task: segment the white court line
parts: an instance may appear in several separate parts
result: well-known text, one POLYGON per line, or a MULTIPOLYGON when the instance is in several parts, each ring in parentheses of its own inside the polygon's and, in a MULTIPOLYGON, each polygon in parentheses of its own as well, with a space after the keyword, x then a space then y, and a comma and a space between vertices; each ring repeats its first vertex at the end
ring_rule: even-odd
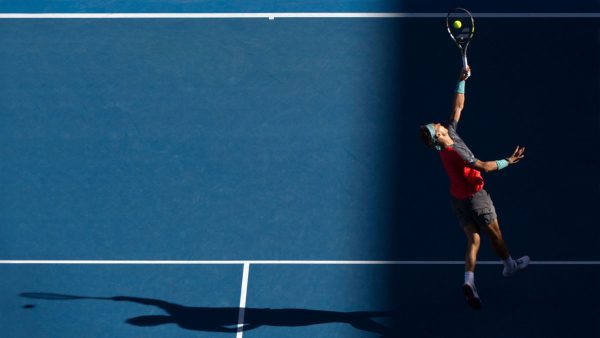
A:
POLYGON ((248 280, 249 270, 249 263, 244 263, 243 276, 241 292, 240 305, 238 320, 237 338, 242 338, 243 336, 244 315, 245 313, 246 300, 248 280))
MULTIPOLYGON (((448 13, 1 13, 0 18, 50 18, 54 19, 71 18, 107 18, 111 19, 124 18, 270 18, 368 18, 445 18, 448 13)), ((472 13, 474 18, 595 18, 600 17, 600 13, 472 13)))
MULTIPOLYGON (((196 261, 190 260, 0 260, 0 264, 108 264, 112 264, 117 265, 121 264, 174 265, 208 265, 213 264, 217 265, 244 264, 289 264, 304 265, 308 264, 321 265, 461 265, 466 263, 463 261, 350 261, 318 260, 314 261, 308 260, 200 260, 196 261)), ((556 265, 600 265, 600 261, 534 261, 529 264, 556 265)), ((502 264, 501 261, 477 261, 477 264, 502 264)))

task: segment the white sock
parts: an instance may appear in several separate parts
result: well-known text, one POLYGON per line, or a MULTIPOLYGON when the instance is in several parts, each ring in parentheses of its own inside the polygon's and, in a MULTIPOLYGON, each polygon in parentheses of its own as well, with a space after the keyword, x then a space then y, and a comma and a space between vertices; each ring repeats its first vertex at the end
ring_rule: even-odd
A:
POLYGON ((468 271, 466 271, 465 274, 465 283, 468 282, 472 285, 474 285, 474 272, 468 271))
POLYGON ((515 269, 516 267, 516 262, 512 259, 510 255, 509 256, 506 260, 502 260, 502 262, 506 268, 507 270, 511 271, 515 269))

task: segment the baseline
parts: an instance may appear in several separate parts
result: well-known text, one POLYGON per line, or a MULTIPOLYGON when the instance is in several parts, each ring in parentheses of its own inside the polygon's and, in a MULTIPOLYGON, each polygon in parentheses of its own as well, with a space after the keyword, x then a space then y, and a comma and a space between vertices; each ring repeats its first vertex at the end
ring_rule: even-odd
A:
MULTIPOLYGON (((339 264, 343 264, 347 265, 354 264, 402 265, 432 265, 465 264, 465 261, 345 261, 323 260, 226 260, 0 260, 0 264, 154 264, 158 265, 163 264, 255 264, 328 264, 332 265, 339 264)), ((531 264, 562 265, 600 265, 600 261, 531 261, 531 264)), ((502 264, 502 261, 478 261, 477 264, 502 264)))
MULTIPOLYGON (((49 19, 63 18, 67 19, 78 18, 92 18, 96 19, 103 18, 113 19, 122 18, 267 18, 271 19, 278 18, 445 18, 448 13, 36 13, 32 14, 28 13, 1 13, 0 19, 8 19, 13 18, 20 19, 24 18, 49 19)), ((600 13, 472 13, 474 18, 595 18, 600 17, 600 13)))

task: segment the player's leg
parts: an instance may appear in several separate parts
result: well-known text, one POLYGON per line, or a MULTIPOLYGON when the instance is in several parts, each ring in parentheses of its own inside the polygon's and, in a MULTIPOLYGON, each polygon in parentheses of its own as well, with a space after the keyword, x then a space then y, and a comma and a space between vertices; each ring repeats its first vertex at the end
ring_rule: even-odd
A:
POLYGON ((467 249, 465 259, 465 272, 474 272, 475 267, 476 263, 477 254, 480 246, 480 237, 479 226, 474 222, 462 228, 467 237, 467 249))
POLYGON ((492 223, 481 227, 486 235, 489 237, 492 248, 494 252, 502 261, 505 267, 503 273, 504 277, 509 277, 518 271, 523 270, 528 266, 530 260, 528 256, 524 256, 516 260, 513 260, 509 253, 507 246, 502 237, 497 218, 492 223))
POLYGON ((489 191, 482 189, 472 196, 470 205, 472 213, 470 215, 474 217, 480 227, 490 240, 494 252, 502 261, 505 267, 503 273, 505 277, 509 277, 518 271, 526 268, 529 263, 529 256, 522 257, 516 261, 512 259, 499 227, 496 211, 489 191))
POLYGON ((462 227, 467 237, 467 251, 465 257, 465 281, 462 287, 462 292, 467 298, 468 305, 477 310, 482 309, 482 304, 475 287, 474 280, 474 271, 476 263, 477 254, 480 246, 480 239, 479 226, 474 222, 462 227))
POLYGON ((502 237, 497 218, 491 223, 481 228, 490 240, 491 245, 494 252, 501 260, 506 260, 509 256, 509 252, 506 244, 502 237))
POLYGON ((469 207, 468 202, 469 201, 457 199, 453 197, 452 200, 452 207, 453 211, 457 216, 461 227, 467 237, 467 250, 465 258, 465 272, 474 272, 477 254, 480 246, 480 231, 477 222, 468 214, 468 210, 464 209, 469 207))
POLYGON ((467 251, 465 257, 465 281, 462 287, 462 293, 466 296, 468 304, 473 308, 478 310, 482 308, 481 302, 475 288, 474 279, 474 271, 476 263, 476 259, 480 244, 480 238, 479 227, 475 220, 469 215, 470 201, 464 199, 462 200, 452 197, 452 205, 453 211, 458 217, 460 225, 467 237, 467 251))

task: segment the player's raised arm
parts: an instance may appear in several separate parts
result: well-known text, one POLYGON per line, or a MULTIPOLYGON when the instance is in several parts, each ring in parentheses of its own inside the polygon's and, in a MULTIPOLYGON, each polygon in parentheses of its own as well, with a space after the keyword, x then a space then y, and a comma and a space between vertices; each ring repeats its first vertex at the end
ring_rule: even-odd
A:
POLYGON ((461 71, 456 90, 453 102, 453 111, 450 119, 454 119, 458 122, 460 118, 461 112, 464 106, 465 95, 464 94, 465 82, 468 78, 470 73, 470 68, 468 65, 467 68, 461 71))
POLYGON ((479 160, 473 164, 468 166, 481 172, 486 173, 493 171, 500 170, 504 168, 509 165, 515 164, 521 160, 524 156, 523 153, 525 149, 524 147, 519 149, 518 145, 513 155, 502 160, 494 161, 490 161, 484 162, 479 160))

